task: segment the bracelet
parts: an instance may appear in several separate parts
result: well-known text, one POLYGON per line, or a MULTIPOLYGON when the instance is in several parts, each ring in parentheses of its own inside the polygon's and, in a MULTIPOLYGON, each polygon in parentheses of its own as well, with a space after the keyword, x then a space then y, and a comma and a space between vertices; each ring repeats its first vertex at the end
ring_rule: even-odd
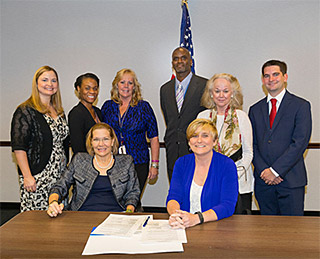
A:
POLYGON ((159 160, 152 160, 152 162, 156 162, 159 163, 159 160))
POLYGON ((155 163, 151 163, 151 167, 158 169, 159 169, 159 164, 155 163))
POLYGON ((54 202, 60 203, 57 201, 59 200, 53 200, 48 204, 50 205, 54 202))
POLYGON ((193 214, 197 214, 199 217, 200 221, 199 225, 200 224, 204 223, 204 219, 203 214, 199 211, 198 211, 193 214))

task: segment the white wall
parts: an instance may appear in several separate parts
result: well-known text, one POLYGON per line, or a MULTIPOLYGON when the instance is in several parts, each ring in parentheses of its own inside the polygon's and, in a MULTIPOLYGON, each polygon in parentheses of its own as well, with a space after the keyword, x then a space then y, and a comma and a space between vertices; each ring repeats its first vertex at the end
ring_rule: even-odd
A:
MULTIPOLYGON (((101 78, 101 88, 98 104, 99 108, 110 96, 111 83, 117 71, 124 67, 132 68, 137 74, 142 86, 144 98, 150 102, 157 116, 161 141, 163 141, 165 128, 159 102, 159 87, 171 77, 171 52, 179 43, 181 13, 180 0, 143 0, 51 0, 36 0, 32 1, 1 0, 1 86, 0 141, 9 141, 10 123, 15 107, 30 96, 32 76, 38 67, 47 64, 53 66, 58 71, 64 107, 67 113, 78 101, 74 93, 73 84, 76 76, 89 71, 96 73, 101 78)), ((319 101, 320 94, 319 41, 319 0, 283 1, 258 0, 216 1, 189 0, 196 65, 196 73, 209 78, 215 73, 224 72, 231 73, 239 79, 244 95, 244 111, 248 110, 249 106, 264 96, 260 80, 260 68, 267 59, 280 59, 287 62, 289 69, 288 89, 298 95, 302 96, 311 102, 313 115, 313 132, 311 142, 320 142, 319 101)), ((1 172, 0 201, 18 201, 16 170, 11 158, 10 148, 0 148, 1 172)), ((319 152, 311 149, 306 157, 310 183, 307 196, 310 210, 320 210, 319 197, 319 152)), ((143 206, 163 206, 168 187, 168 183, 165 170, 165 152, 161 150, 160 176, 156 185, 148 185, 143 198, 143 206)))

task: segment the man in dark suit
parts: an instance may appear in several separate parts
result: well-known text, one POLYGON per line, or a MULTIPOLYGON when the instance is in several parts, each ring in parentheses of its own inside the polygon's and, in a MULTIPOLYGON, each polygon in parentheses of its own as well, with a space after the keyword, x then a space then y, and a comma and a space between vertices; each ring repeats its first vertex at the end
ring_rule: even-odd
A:
POLYGON ((310 139, 312 124, 310 104, 309 102, 286 91, 287 77, 287 66, 284 62, 276 60, 270 60, 265 63, 262 68, 262 81, 269 95, 250 107, 249 114, 253 129, 253 146, 254 156, 253 160, 255 181, 255 194, 262 215, 303 215, 304 211, 304 201, 305 187, 307 184, 307 178, 303 155, 308 145, 310 139))
POLYGON ((166 147, 167 169, 170 182, 171 180, 174 164, 177 159, 182 156, 190 153, 186 137, 186 129, 191 121, 192 121, 196 118, 198 113, 204 110, 206 108, 200 106, 200 102, 207 80, 207 79, 192 74, 191 70, 192 62, 190 54, 188 50, 182 47, 177 47, 172 54, 172 66, 176 73, 176 77, 162 86, 160 92, 160 102, 166 125, 166 131, 164 139, 166 147))

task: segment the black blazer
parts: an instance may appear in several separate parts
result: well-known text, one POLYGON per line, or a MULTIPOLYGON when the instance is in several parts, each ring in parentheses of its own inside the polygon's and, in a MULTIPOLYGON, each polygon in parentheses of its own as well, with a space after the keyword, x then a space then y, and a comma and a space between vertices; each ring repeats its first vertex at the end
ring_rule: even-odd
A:
MULTIPOLYGON (((89 111, 80 101, 76 106, 72 108, 68 115, 68 120, 70 133, 71 147, 74 154, 75 154, 79 152, 87 152, 86 149, 85 140, 86 142, 86 136, 91 127, 96 124, 89 111)), ((102 117, 100 109, 94 106, 93 107, 100 121, 102 121, 102 117)))
POLYGON ((189 148, 186 137, 186 130, 188 126, 197 116, 199 112, 200 112, 206 109, 199 104, 206 85, 207 79, 194 75, 193 75, 189 84, 180 113, 178 111, 175 94, 175 79, 173 79, 162 86, 160 92, 160 97, 161 107, 166 125, 166 130, 164 139, 166 147, 167 162, 168 170, 172 172, 175 161, 180 157, 189 153, 189 148))

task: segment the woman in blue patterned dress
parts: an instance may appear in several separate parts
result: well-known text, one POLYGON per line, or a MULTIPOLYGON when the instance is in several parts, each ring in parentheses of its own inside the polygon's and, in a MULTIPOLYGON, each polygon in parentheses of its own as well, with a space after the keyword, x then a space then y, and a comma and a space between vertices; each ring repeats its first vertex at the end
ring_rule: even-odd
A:
POLYGON ((156 178, 158 174, 159 164, 159 143, 157 122, 153 111, 150 105, 147 101, 142 100, 140 85, 134 72, 129 69, 123 69, 118 71, 112 83, 111 100, 106 101, 101 108, 103 121, 110 125, 115 131, 120 144, 119 151, 120 154, 129 154, 133 157, 136 171, 137 172, 141 193, 142 194, 146 180, 156 178), (150 141, 152 162, 149 168, 150 161, 148 146, 146 136, 150 141))
POLYGON ((18 106, 13 116, 11 127, 11 139, 12 151, 14 152, 18 166, 20 189, 21 211, 34 210, 46 210, 48 207, 48 195, 51 187, 57 180, 66 167, 68 160, 69 132, 62 106, 57 72, 52 68, 48 66, 43 66, 36 71, 33 80, 31 97, 23 103, 18 106))

